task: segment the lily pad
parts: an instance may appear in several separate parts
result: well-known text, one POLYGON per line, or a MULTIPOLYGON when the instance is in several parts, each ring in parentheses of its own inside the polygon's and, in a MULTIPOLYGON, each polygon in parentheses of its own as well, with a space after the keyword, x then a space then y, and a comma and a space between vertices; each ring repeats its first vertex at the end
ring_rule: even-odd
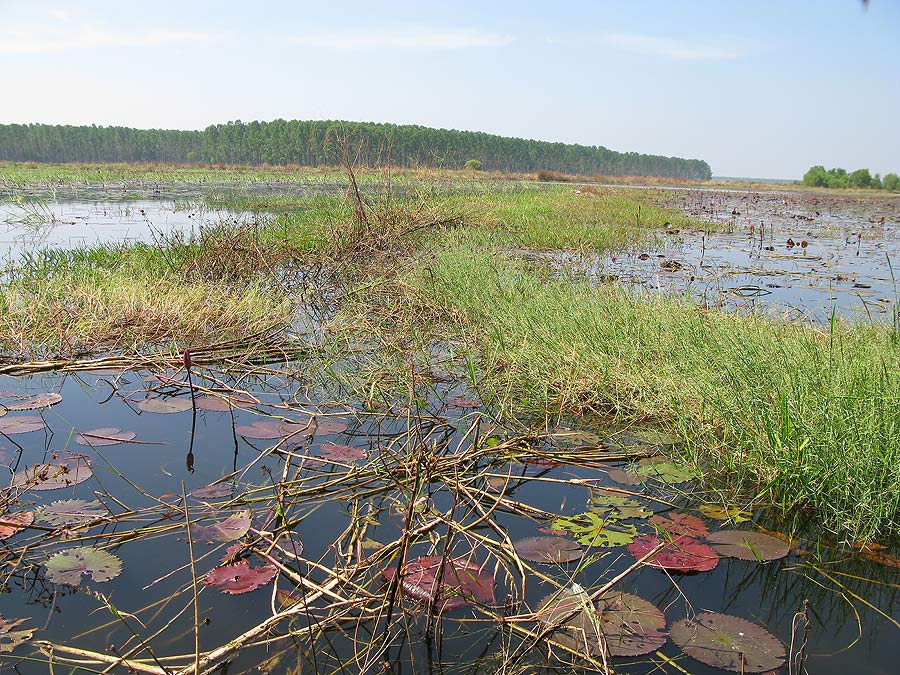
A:
POLYGON ((348 445, 328 443, 320 446, 319 449, 320 456, 325 459, 338 462, 351 462, 366 459, 367 455, 363 449, 348 445))
POLYGON ((739 617, 711 612, 705 612, 693 619, 683 619, 672 625, 670 632, 672 640, 689 656, 705 664, 733 672, 757 673, 774 670, 784 664, 786 653, 784 645, 764 628, 739 617))
POLYGON ((461 397, 457 397, 448 400, 447 403, 451 406, 466 409, 478 409, 482 407, 479 401, 468 399, 461 397))
POLYGON ((647 518, 653 513, 645 504, 637 500, 626 497, 607 490, 593 490, 590 500, 591 511, 604 515, 607 519, 619 520, 637 518, 647 518))
POLYGON ((42 429, 47 426, 41 417, 32 415, 9 415, 0 420, 0 433, 7 435, 11 435, 30 432, 42 429))
POLYGON ((136 432, 124 432, 119 428, 100 428, 88 431, 74 437, 74 441, 79 444, 94 447, 107 446, 127 442, 133 440, 136 436, 136 432))
POLYGON ((144 412, 162 414, 170 414, 183 412, 192 409, 192 404, 189 398, 165 397, 154 397, 144 399, 137 403, 137 407, 144 412))
POLYGON ((22 619, 8 620, 0 616, 0 653, 8 653, 12 651, 17 647, 33 637, 35 629, 31 629, 15 630, 28 619, 22 619))
POLYGON ((30 511, 19 511, 17 512, 11 512, 0 514, 0 540, 5 540, 33 523, 36 515, 30 511))
POLYGON ((582 555, 583 550, 579 544, 567 539, 556 537, 531 537, 514 542, 514 547, 518 555, 525 560, 537 563, 568 563, 579 559, 582 555))
POLYGON ((564 530, 570 533, 576 541, 587 546, 610 547, 625 545, 631 543, 639 533, 633 524, 618 524, 596 513, 590 511, 577 515, 557 518, 552 521, 551 526, 557 530, 564 530))
POLYGON ((17 473, 12 478, 11 485, 18 487, 29 487, 34 490, 45 491, 71 487, 87 480, 93 475, 89 458, 83 455, 72 455, 72 456, 56 458, 50 463, 32 465, 17 473))
POLYGON ((55 527, 77 525, 92 521, 105 516, 109 513, 105 506, 98 500, 91 501, 76 499, 54 501, 49 505, 44 505, 35 510, 35 520, 55 527))
MULTIPOLYGON (((459 608, 472 601, 487 604, 494 604, 494 579, 491 574, 472 561, 461 558, 447 558, 441 571, 442 558, 438 556, 422 556, 406 565, 401 576, 400 586, 404 594, 417 601, 430 604, 434 601, 437 613, 441 613, 459 608), (443 572, 439 582, 438 575, 443 572)), ((397 573, 397 567, 390 567, 383 570, 381 574, 384 581, 390 582, 397 573)))
POLYGON ((7 410, 12 411, 22 411, 35 410, 52 406, 58 403, 62 400, 62 395, 53 392, 36 395, 17 404, 6 406, 7 410))
POLYGON ((664 645, 667 639, 665 632, 666 620, 664 614, 653 604, 637 596, 622 592, 610 592, 598 597, 597 607, 600 612, 603 633, 611 656, 631 657, 639 656, 651 653, 664 645))
POLYGON ((119 575, 122 567, 122 562, 118 557, 103 550, 87 546, 78 548, 69 549, 53 556, 45 563, 47 579, 55 583, 77 585, 80 581, 83 574, 88 574, 97 582, 107 581, 119 575))
POLYGON ((206 486, 193 490, 189 495, 198 499, 213 499, 231 496, 234 488, 230 483, 224 482, 206 486))
POLYGON ((640 485, 648 480, 647 476, 642 475, 621 469, 615 468, 617 469, 610 469, 607 474, 610 479, 622 485, 640 485))
POLYGON ((585 430, 574 429, 566 427, 558 427, 550 431, 549 437, 558 444, 569 446, 598 446, 603 444, 603 438, 597 433, 585 430))
POLYGON ((248 398, 235 395, 227 395, 220 396, 207 395, 196 397, 195 402, 197 408, 202 410, 216 412, 227 412, 234 407, 251 406, 257 405, 258 401, 248 398))
MULTIPOLYGON (((348 428, 346 422, 334 417, 318 417, 315 422, 315 433, 318 435, 332 435, 342 433, 348 428)), ((301 432, 305 424, 293 425, 300 427, 301 432)))
POLYGON ((537 612, 540 622, 545 625, 556 625, 566 616, 572 614, 553 634, 553 639, 574 650, 593 656, 602 655, 604 642, 610 655, 628 657, 644 655, 659 649, 666 641, 665 626, 666 622, 663 613, 653 605, 637 596, 620 592, 609 592, 599 597, 596 606, 590 602, 590 596, 577 585, 542 599, 537 612))
POLYGON ((191 526, 191 533, 193 541, 208 541, 227 542, 236 540, 244 536, 249 530, 251 522, 251 512, 249 508, 232 515, 223 521, 209 526, 191 526))
POLYGON ((687 465, 679 465, 669 460, 662 458, 653 457, 640 460, 636 469, 636 473, 655 479, 668 484, 676 484, 686 482, 692 480, 697 477, 695 469, 687 465))
POLYGON ((658 514, 653 516, 649 519, 649 523, 655 527, 672 535, 676 535, 681 534, 694 537, 704 537, 709 534, 709 530, 705 522, 700 518, 691 514, 676 512, 671 512, 666 514, 658 514))
POLYGON ((661 544, 665 544, 661 551, 643 563, 649 566, 675 572, 691 572, 710 571, 718 565, 719 555, 709 546, 696 539, 680 535, 669 541, 653 536, 643 536, 635 539, 628 547, 629 552, 636 559, 641 559, 661 544))
POLYGON ((709 518, 717 520, 731 520, 735 523, 748 522, 752 516, 752 513, 736 507, 729 507, 713 504, 704 504, 699 507, 699 511, 704 515, 709 518))
POLYGON ((790 550, 790 545, 781 540, 759 532, 732 530, 721 530, 709 535, 705 538, 721 556, 729 556, 745 560, 770 561, 786 557, 790 550))
POLYGON ((236 563, 217 567, 206 574, 202 583, 208 586, 218 586, 221 592, 234 595, 246 593, 255 590, 268 583, 277 575, 277 567, 268 564, 258 567, 251 567, 245 559, 236 563))
POLYGON ((275 420, 257 420, 248 425, 239 426, 235 427, 236 433, 247 438, 266 440, 283 438, 290 435, 305 436, 312 435, 314 429, 308 422, 300 423, 286 423, 275 420))

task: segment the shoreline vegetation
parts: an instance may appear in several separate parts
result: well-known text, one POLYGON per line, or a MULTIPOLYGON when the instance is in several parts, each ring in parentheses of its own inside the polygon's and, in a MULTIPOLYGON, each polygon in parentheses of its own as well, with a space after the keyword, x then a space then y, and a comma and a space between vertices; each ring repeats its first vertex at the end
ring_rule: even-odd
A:
MULTIPOLYGON (((897 536, 900 513, 900 424, 895 411, 900 395, 900 339, 896 325, 852 325, 836 320, 824 327, 705 309, 681 297, 629 293, 616 285, 596 286, 515 254, 521 250, 614 251, 656 237, 668 226, 709 230, 718 226, 657 205, 655 191, 515 183, 498 190, 479 173, 476 187, 467 182, 473 171, 430 170, 392 174, 380 170, 324 174, 349 191, 329 197, 266 192, 265 181, 284 175, 301 182, 317 170, 208 169, 204 167, 62 166, 0 164, 0 186, 24 198, 35 187, 68 181, 96 187, 112 181, 185 182, 202 185, 221 180, 242 180, 255 191, 214 196, 216 203, 237 210, 260 210, 270 214, 252 226, 217 225, 192 238, 174 235, 156 243, 90 247, 73 251, 42 251, 7 265, 0 293, 0 353, 5 364, 111 354, 167 362, 189 345, 233 344, 247 334, 309 335, 299 324, 310 323, 315 305, 317 345, 337 363, 347 361, 347 345, 365 346, 341 378, 365 391, 380 386, 403 388, 404 360, 445 343, 468 358, 481 398, 496 414, 554 419, 589 413, 621 425, 649 424, 682 439, 681 449, 725 496, 776 505, 791 526, 812 523, 848 542, 897 536)), ((248 343, 248 357, 259 343, 248 343)))

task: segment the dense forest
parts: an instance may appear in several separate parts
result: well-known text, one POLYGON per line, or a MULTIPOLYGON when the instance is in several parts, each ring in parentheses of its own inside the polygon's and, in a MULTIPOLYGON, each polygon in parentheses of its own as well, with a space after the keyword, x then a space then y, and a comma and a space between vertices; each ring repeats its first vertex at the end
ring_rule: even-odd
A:
POLYGON ((900 191, 900 176, 895 173, 888 173, 883 178, 877 173, 873 176, 867 168, 859 169, 849 173, 845 169, 837 167, 827 170, 821 165, 817 165, 810 168, 804 175, 802 182, 806 186, 837 188, 858 188, 881 189, 892 191, 900 191))
POLYGON ((272 122, 232 122, 207 127, 204 131, 148 130, 119 127, 0 124, 0 160, 51 162, 137 162, 258 164, 319 166, 338 162, 338 138, 346 138, 358 162, 371 166, 436 167, 461 168, 468 162, 485 170, 532 172, 542 169, 572 174, 656 176, 705 180, 712 176, 706 161, 609 150, 602 146, 589 146, 505 137, 486 133, 429 128, 420 126, 333 121, 276 120, 272 122))

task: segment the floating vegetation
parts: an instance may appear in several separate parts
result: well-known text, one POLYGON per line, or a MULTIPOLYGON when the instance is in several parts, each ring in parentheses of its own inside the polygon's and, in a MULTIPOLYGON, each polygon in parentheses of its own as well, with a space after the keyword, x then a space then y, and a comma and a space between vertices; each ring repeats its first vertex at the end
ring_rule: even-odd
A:
POLYGON ((729 671, 744 673, 756 673, 775 670, 785 663, 786 651, 784 645, 762 627, 735 616, 711 612, 705 612, 692 619, 683 619, 673 624, 670 630, 672 640, 687 654, 702 663, 729 671))
POLYGON ((97 582, 106 582, 121 574, 122 562, 118 557, 103 550, 89 546, 84 546, 67 550, 54 555, 46 562, 46 576, 49 581, 62 584, 78 585, 83 575, 87 575, 97 582))

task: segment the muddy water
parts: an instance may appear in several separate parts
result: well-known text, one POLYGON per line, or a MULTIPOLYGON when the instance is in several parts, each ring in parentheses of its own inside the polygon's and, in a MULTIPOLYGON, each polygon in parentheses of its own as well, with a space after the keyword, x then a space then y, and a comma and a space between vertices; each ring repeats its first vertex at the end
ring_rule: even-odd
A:
POLYGON ((24 253, 44 248, 55 249, 70 249, 102 244, 112 244, 134 242, 153 242, 177 232, 187 235, 198 232, 200 228, 223 222, 245 224, 254 222, 257 218, 251 214, 209 208, 198 202, 188 202, 138 200, 134 201, 75 201, 15 203, 0 201, 0 259, 17 259, 24 253))
MULTIPOLYGON (((298 637, 240 651, 228 672, 250 672, 268 658, 271 673, 288 673, 299 661, 305 671, 338 672, 342 663, 356 671, 380 672, 388 660, 393 672, 492 672, 521 641, 488 614, 523 615, 559 586, 595 589, 636 562, 625 546, 585 546, 579 562, 531 565, 524 577, 504 574, 503 542, 544 535, 554 516, 584 514, 597 487, 630 491, 645 511, 620 523, 650 535, 649 513, 685 513, 704 520, 709 530, 777 528, 777 521, 762 512, 739 524, 702 517, 692 480, 624 484, 611 479, 607 471, 633 462, 602 462, 602 456, 624 451, 637 458, 668 449, 671 441, 637 429, 620 432, 576 426, 542 439, 534 438, 511 460, 499 451, 465 464, 465 493, 426 471, 472 450, 473 442, 493 447, 516 434, 491 420, 473 393, 452 377, 431 378, 411 408, 400 401, 385 409, 327 400, 326 392, 298 373, 310 364, 287 364, 254 374, 194 369, 193 384, 232 397, 233 408, 201 399, 195 414, 183 372, 50 375, 0 379, 5 408, 23 405, 38 395, 58 393, 62 400, 36 410, 11 410, 0 418, 4 471, 16 486, 1 493, 10 512, 38 512, 33 524, 2 542, 5 593, 0 608, 3 619, 24 619, 34 638, 0 658, 21 673, 47 673, 46 658, 33 647, 38 639, 112 655, 135 647, 134 630, 160 660, 177 654, 185 665, 193 651, 192 577, 181 495, 222 480, 223 493, 187 497, 194 530, 249 512, 249 530, 210 545, 208 533, 193 543, 198 576, 221 566, 226 546, 245 543, 242 555, 254 569, 272 560, 318 584, 327 583, 329 568, 348 568, 399 536, 409 513, 417 526, 440 514, 468 527, 448 539, 445 525, 423 535, 409 548, 408 561, 449 546, 455 554, 484 566, 494 577, 493 601, 446 611, 438 628, 441 640, 428 643, 424 607, 409 598, 397 605, 386 651, 372 650, 385 630, 374 614, 351 616, 311 641, 298 637), (122 572, 108 580, 52 581, 48 563, 57 553, 86 547, 101 548, 121 559, 122 572), (46 491, 12 478, 27 468, 71 453, 92 464, 93 475, 79 484, 46 491), (40 507, 70 499, 99 500, 102 515, 81 526, 50 521, 40 507), (279 525, 280 508, 292 534, 280 550, 267 543, 279 525), (36 429, 12 434, 11 419, 38 415, 36 429), (418 467, 422 487, 410 510, 408 488, 418 467), (128 628, 103 607, 105 597, 125 616, 128 628), (550 464, 534 459, 563 452, 571 461, 550 464), (365 525, 355 547, 340 533, 365 525), (271 434, 267 430, 284 421, 302 425, 271 434), (77 434, 94 431, 93 444, 78 444, 77 434), (501 483, 506 503, 497 502, 501 483)), ((794 614, 809 600, 808 669, 815 674, 895 673, 900 653, 896 568, 867 559, 853 551, 799 540, 786 558, 766 563, 723 557, 713 571, 679 574, 646 567, 631 573, 615 587, 651 602, 665 615, 667 626, 706 610, 730 614, 763 626, 786 646, 802 641, 794 614)), ((296 592, 297 581, 284 574, 235 596, 200 584, 201 650, 213 649, 267 618, 280 604, 274 589, 296 592)), ((685 657, 670 639, 644 657, 613 659, 617 673, 680 672, 662 657, 697 675, 721 671, 685 657)), ((526 660, 530 672, 570 672, 561 652, 539 649, 526 660)), ((380 571, 397 560, 394 554, 353 579, 376 598, 385 593, 380 571)), ((321 599, 291 623, 285 622, 270 638, 328 614, 321 599)), ((348 583, 334 587, 341 598, 355 595, 348 583)))

